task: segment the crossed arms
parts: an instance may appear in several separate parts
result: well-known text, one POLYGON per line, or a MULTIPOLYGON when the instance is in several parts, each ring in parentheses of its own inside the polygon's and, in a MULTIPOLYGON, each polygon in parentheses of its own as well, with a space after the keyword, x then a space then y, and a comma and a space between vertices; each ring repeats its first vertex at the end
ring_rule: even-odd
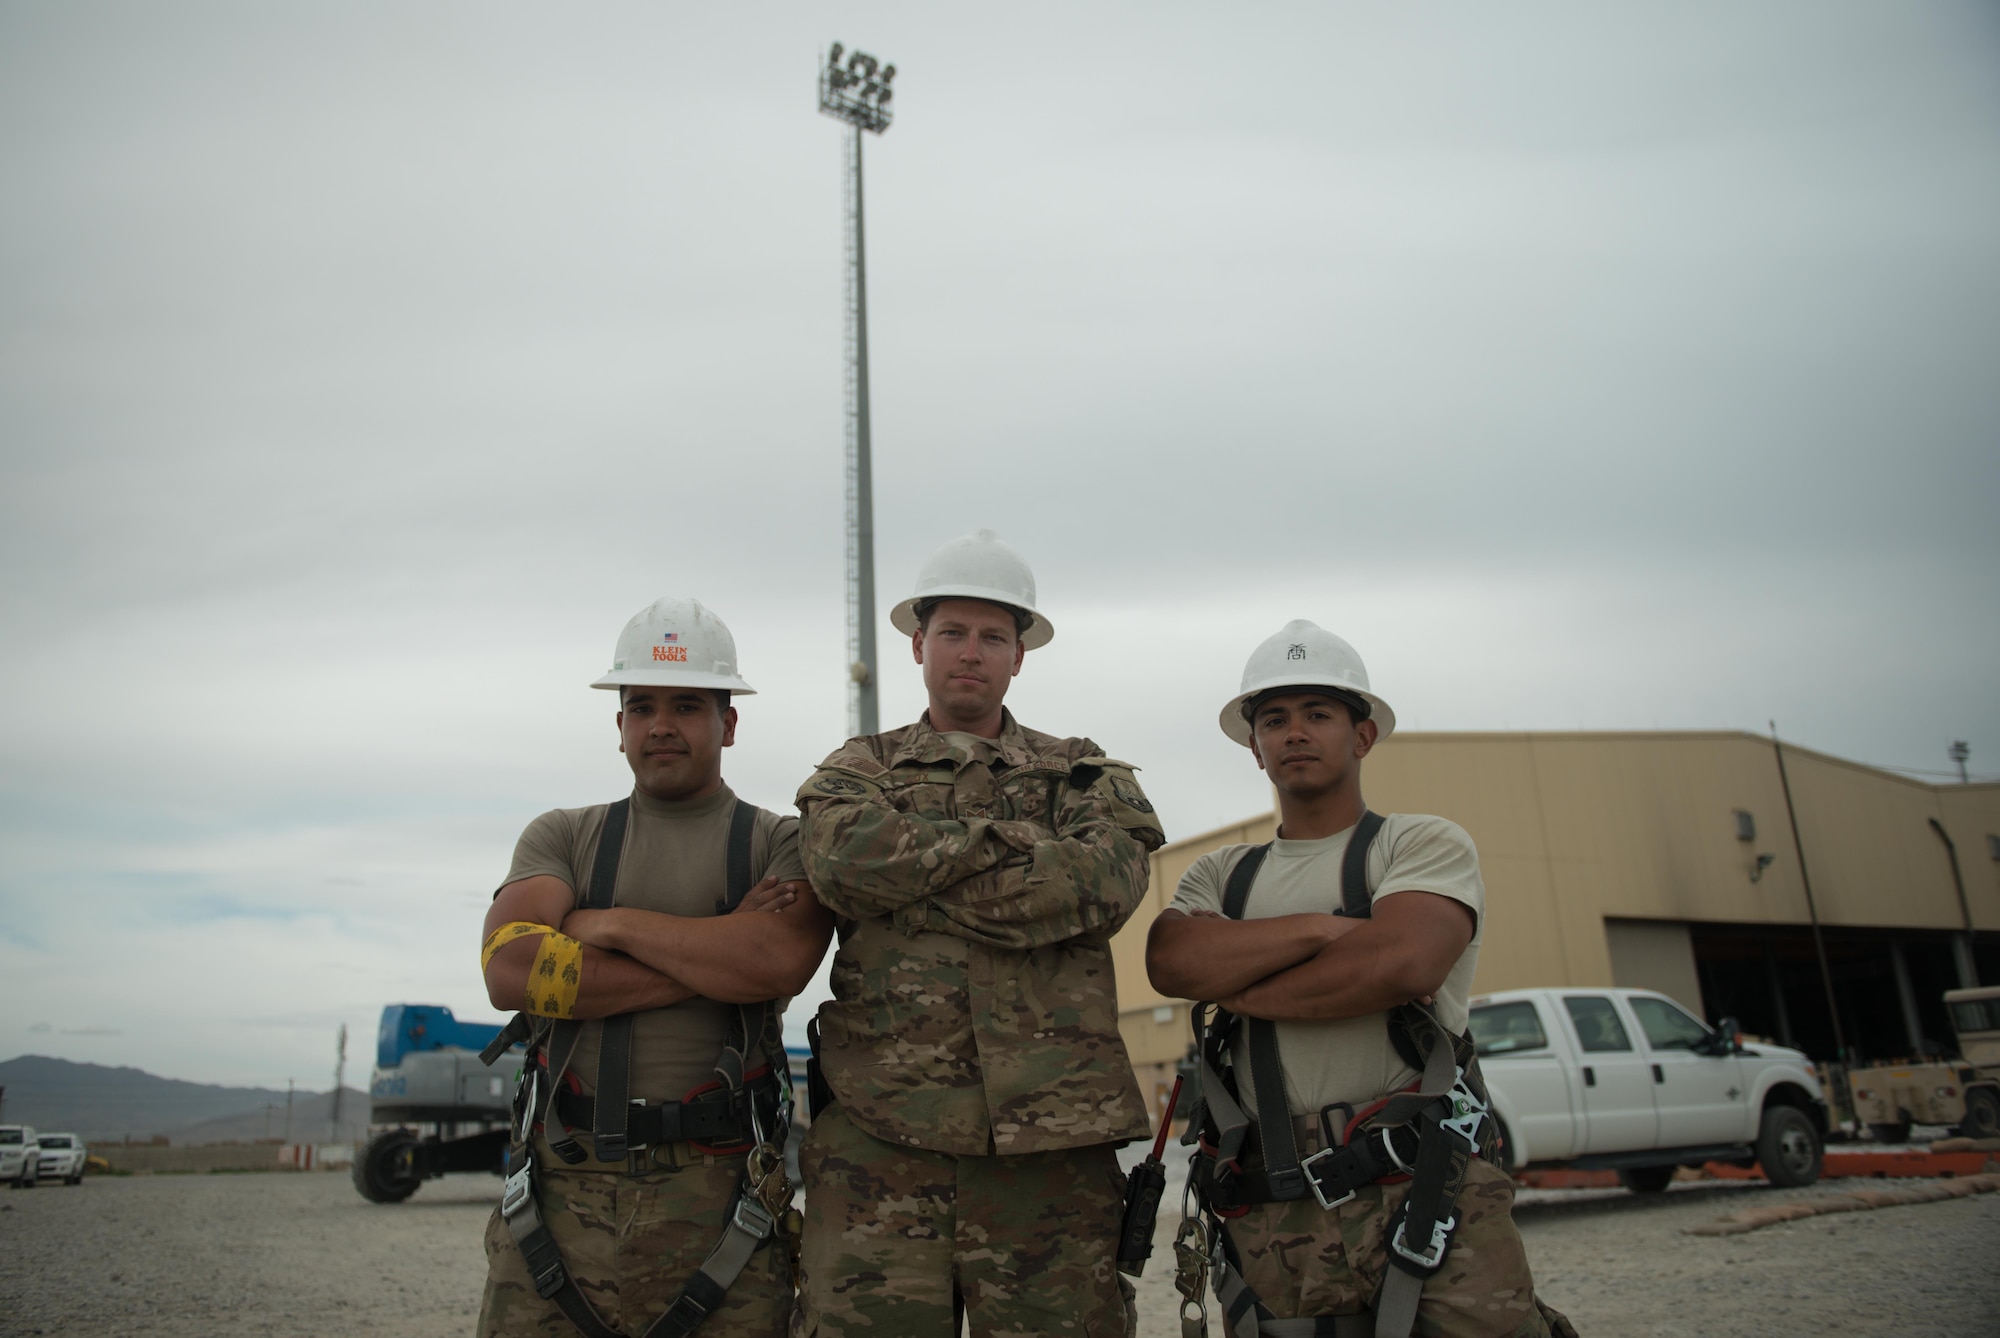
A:
POLYGON ((931 930, 998 947, 1026 950, 1063 942, 1088 932, 1112 932, 1127 919, 1143 894, 1148 880, 1147 845, 1160 843, 1148 828, 1136 834, 1121 826, 1097 784, 1077 790, 1065 781, 1049 825, 1021 820, 936 818, 903 811, 879 794, 834 798, 802 796, 801 853, 821 904, 840 915, 857 920, 888 916, 903 928, 931 930))
MULTIPOLYGON (((550 875, 534 875, 502 887, 487 914, 482 936, 513 920, 551 926, 584 944, 582 974, 573 1017, 591 1019, 669 1006, 700 995, 725 1003, 754 1003, 798 993, 809 981, 832 935, 833 919, 803 882, 766 878, 727 916, 686 917, 631 908, 575 909, 575 892, 566 881, 550 875)), ((529 973, 545 935, 530 933, 495 951, 484 972, 489 998, 497 1009, 519 1009, 526 995, 529 973)))
POLYGON ((1230 920, 1212 911, 1164 910, 1149 932, 1146 965, 1153 988, 1171 997, 1214 1001, 1238 1015, 1274 1020, 1336 1020, 1381 1012, 1419 998, 1436 995, 1476 929, 1472 910, 1461 902, 1430 892, 1402 891, 1380 897, 1369 920, 1322 914, 1298 914, 1249 920, 1230 920))

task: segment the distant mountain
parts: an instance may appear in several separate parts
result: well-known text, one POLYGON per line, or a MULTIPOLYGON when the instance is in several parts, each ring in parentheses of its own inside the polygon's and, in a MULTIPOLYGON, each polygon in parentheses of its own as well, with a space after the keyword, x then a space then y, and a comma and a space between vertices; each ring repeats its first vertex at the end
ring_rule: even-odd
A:
MULTIPOLYGON (((270 1117, 270 1138, 284 1134, 284 1090, 199 1084, 163 1078, 129 1067, 109 1067, 29 1054, 0 1063, 0 1088, 5 1088, 0 1120, 31 1125, 40 1130, 75 1132, 89 1142, 165 1135, 180 1145, 265 1137, 266 1104, 276 1106, 270 1117)), ((298 1092, 292 1099, 293 1141, 345 1141, 366 1123, 367 1096, 347 1088, 342 1098, 342 1135, 329 1140, 329 1094, 298 1092)))
MULTIPOLYGON (((330 1128, 332 1093, 296 1093, 290 1114, 290 1141, 297 1143, 352 1142, 365 1136, 370 1102, 366 1093, 350 1088, 342 1089, 340 1129, 336 1132, 330 1128)), ((212 1119, 177 1130, 165 1131, 176 1146, 284 1138, 287 1128, 287 1114, 282 1092, 268 1109, 262 1102, 254 1111, 212 1119)))

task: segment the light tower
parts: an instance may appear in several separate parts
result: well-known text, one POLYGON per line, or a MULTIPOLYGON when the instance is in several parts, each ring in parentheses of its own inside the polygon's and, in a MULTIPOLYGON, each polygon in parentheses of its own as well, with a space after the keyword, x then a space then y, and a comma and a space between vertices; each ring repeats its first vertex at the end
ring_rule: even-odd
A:
POLYGON ((879 730, 875 617, 863 192, 862 131, 882 135, 891 124, 891 86, 896 70, 864 52, 846 53, 841 43, 833 43, 819 71, 818 86, 820 111, 846 123, 845 239, 846 555, 847 652, 849 657, 848 726, 850 734, 873 734, 879 730))

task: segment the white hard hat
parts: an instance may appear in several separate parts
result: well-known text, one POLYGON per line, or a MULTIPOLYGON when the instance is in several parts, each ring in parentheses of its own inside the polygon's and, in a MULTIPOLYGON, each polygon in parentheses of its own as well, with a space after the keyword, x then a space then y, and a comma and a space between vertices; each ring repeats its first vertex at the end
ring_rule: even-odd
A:
POLYGON ((734 639, 722 620, 696 600, 667 597, 658 600, 632 617, 619 636, 611 669, 590 685, 594 688, 614 689, 627 686, 679 686, 727 691, 734 695, 754 695, 754 691, 738 674, 734 639))
POLYGON ((1368 718, 1378 723, 1378 742, 1391 734, 1395 725, 1394 713, 1386 701, 1371 691, 1363 660, 1347 641, 1302 618, 1291 622, 1252 651, 1244 669, 1240 693, 1222 709, 1219 720, 1223 732, 1239 744, 1250 745, 1252 729, 1241 708, 1256 697, 1275 688, 1333 688, 1360 698, 1369 706, 1368 718))
POLYGON ((1008 606, 1026 613, 1031 620, 1020 636, 1026 650, 1046 645, 1053 637, 1053 626, 1035 607, 1036 588, 1032 572, 1020 555, 989 529, 981 529, 947 543, 931 555, 920 570, 914 595, 893 607, 888 616, 895 629, 909 635, 919 631, 918 605, 932 599, 967 598, 1008 606))

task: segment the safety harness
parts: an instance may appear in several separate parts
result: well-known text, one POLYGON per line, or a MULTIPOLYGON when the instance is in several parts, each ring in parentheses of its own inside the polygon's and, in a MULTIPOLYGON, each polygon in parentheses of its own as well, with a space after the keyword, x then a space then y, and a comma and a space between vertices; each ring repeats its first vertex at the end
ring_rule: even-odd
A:
MULTIPOLYGON (((1198 1091, 1184 1143, 1194 1144, 1176 1251, 1184 1338, 1206 1338, 1207 1320, 1203 1291, 1212 1269, 1230 1338, 1408 1338, 1425 1280, 1442 1267, 1458 1223, 1455 1207, 1472 1156, 1491 1156, 1496 1135, 1470 1034, 1452 1036, 1429 1006, 1413 1003, 1389 1010, 1388 1030, 1401 1058, 1422 1075, 1417 1084, 1358 1110, 1339 1102, 1318 1112, 1319 1150, 1301 1158, 1299 1146, 1311 1130, 1292 1121, 1274 1022, 1236 1016, 1210 1002, 1192 1009, 1198 1091), (1224 1223, 1256 1204, 1314 1197, 1324 1210, 1337 1208, 1370 1183, 1407 1178, 1412 1186, 1385 1231, 1389 1265, 1371 1313, 1278 1319, 1248 1285, 1224 1223), (1258 1119, 1243 1109, 1231 1058, 1233 1038, 1245 1022, 1258 1119)), ((1349 841, 1342 864, 1342 904, 1335 915, 1370 918, 1372 902, 1366 879, 1366 856, 1385 819, 1367 811, 1349 841)), ((1240 920, 1269 844, 1246 851, 1227 880, 1222 911, 1240 920)))
MULTIPOLYGON (((569 1273, 539 1211, 532 1141, 538 1128, 546 1131, 551 1149, 567 1165, 590 1159, 573 1132, 587 1128, 599 1161, 631 1160, 659 1147, 686 1141, 709 1153, 748 1153, 744 1177, 727 1212, 724 1234, 666 1312, 646 1329, 643 1338, 688 1338, 719 1305, 755 1252, 778 1235, 796 1263, 797 1233, 782 1148, 791 1122, 791 1083, 777 1005, 770 1002, 738 1007, 715 1068, 719 1080, 679 1101, 650 1105, 628 1098, 633 1020, 629 1013, 603 1019, 594 1097, 585 1097, 565 1086, 585 1022, 516 1015, 481 1056, 490 1065, 512 1044, 527 1040, 529 1053, 517 1091, 501 1214, 525 1261, 538 1295, 555 1303, 585 1338, 625 1338, 597 1315, 569 1273), (745 1068, 754 1050, 762 1050, 764 1064, 745 1068)), ((608 807, 582 908, 611 907, 631 803, 623 799, 608 807)), ((717 913, 732 912, 752 887, 751 838, 758 809, 739 799, 732 813, 728 840, 726 890, 717 913)))

